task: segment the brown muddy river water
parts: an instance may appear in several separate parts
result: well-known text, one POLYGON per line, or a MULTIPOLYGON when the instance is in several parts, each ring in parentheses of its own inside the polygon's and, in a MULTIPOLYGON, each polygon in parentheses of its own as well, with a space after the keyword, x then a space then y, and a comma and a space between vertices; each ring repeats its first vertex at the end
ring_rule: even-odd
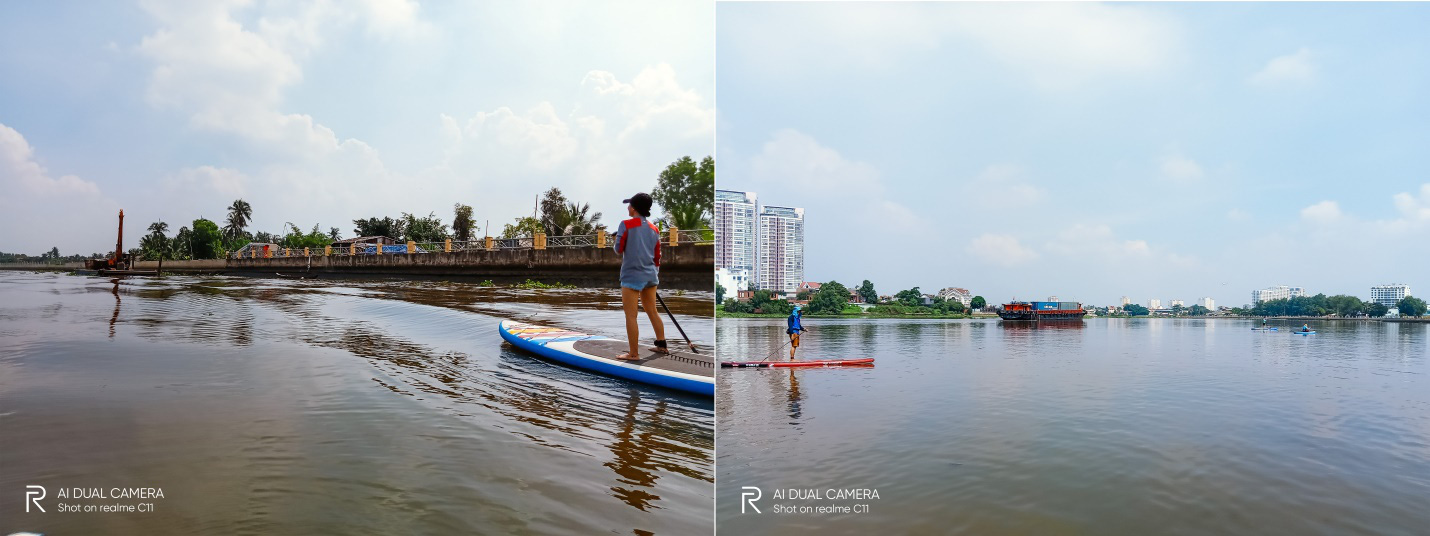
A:
MULTIPOLYGON (((499 319, 510 318, 625 338, 617 290, 523 290, 434 281, 302 281, 224 277, 102 278, 50 273, 0 273, 0 497, 0 533, 388 534, 708 534, 713 521, 713 401, 573 369, 512 349, 496 333, 499 319), (111 504, 149 505, 149 512, 85 512, 111 504), (137 488, 158 488, 163 498, 113 497, 137 488), (42 486, 46 496, 28 513, 27 486, 42 486), (59 512, 62 503, 82 510, 59 512)), ((665 293, 690 336, 707 345, 714 339, 709 293, 665 293)))
MULTIPOLYGON (((838 369, 722 369, 718 374, 719 534, 766 534, 1166 535, 1430 535, 1430 324, 1311 321, 1317 335, 1251 331, 1248 320, 1101 319, 1068 325, 1034 326, 990 320, 843 320, 811 318, 799 352, 804 359, 874 357, 875 367, 838 369), (850 507, 850 512, 776 511, 776 507, 850 507), (746 485, 762 493, 754 508, 740 510, 746 485), (879 497, 836 496, 850 489, 877 489, 879 497)), ((720 358, 760 359, 787 341, 783 320, 723 319, 719 321, 720 358)))

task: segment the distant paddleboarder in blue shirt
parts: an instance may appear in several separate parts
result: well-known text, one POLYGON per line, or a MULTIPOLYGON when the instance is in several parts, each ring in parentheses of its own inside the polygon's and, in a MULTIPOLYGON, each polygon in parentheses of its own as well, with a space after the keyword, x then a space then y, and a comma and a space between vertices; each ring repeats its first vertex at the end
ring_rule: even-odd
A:
POLYGON ((796 304, 787 319, 787 334, 789 334, 791 343, 790 354, 790 360, 794 360, 796 349, 799 347, 800 333, 806 329, 802 327, 801 318, 801 306, 796 304))
POLYGON ((629 344, 629 351, 616 357, 622 360, 639 360, 637 311, 638 301, 648 314, 655 333, 654 347, 650 350, 663 354, 669 353, 664 335, 663 326, 657 307, 657 290, 660 259, 660 231, 648 220, 653 200, 649 194, 638 193, 622 202, 628 204, 628 214, 632 217, 620 223, 617 229, 613 246, 622 257, 620 280, 623 307, 629 344))

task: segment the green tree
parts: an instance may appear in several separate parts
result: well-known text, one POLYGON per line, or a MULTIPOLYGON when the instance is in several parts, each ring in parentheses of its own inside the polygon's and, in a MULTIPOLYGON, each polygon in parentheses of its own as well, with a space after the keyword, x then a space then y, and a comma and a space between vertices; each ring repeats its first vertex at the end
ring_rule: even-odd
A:
POLYGON ((717 282, 716 285, 716 303, 723 303, 726 291, 725 287, 717 282))
POLYGON ((663 220, 666 225, 684 229, 698 229, 710 227, 710 219, 713 214, 715 168, 713 158, 708 156, 697 165, 690 156, 684 156, 669 165, 660 173, 655 190, 651 194, 653 200, 660 205, 664 214, 663 220))
POLYGON ((229 209, 226 225, 224 228, 224 236, 230 238, 235 238, 241 236, 251 219, 252 215, 252 210, 249 203, 240 198, 232 203, 229 209))
POLYGON ((192 233, 188 226, 182 226, 171 241, 169 250, 175 259, 179 260, 192 258, 192 252, 191 248, 192 238, 192 233))
POLYGON ((1199 305, 1194 305, 1189 308, 1189 314, 1195 316, 1203 316, 1208 315, 1209 311, 1206 307, 1199 305))
POLYGON ((220 258, 222 251, 221 233, 217 224, 204 218, 200 218, 193 221, 192 226, 192 259, 213 259, 220 258))
POLYGON ((865 279, 858 288, 857 293, 865 304, 876 304, 878 300, 878 295, 871 281, 865 279))
POLYGON ((532 217, 524 217, 522 218, 517 218, 515 224, 505 224, 500 237, 506 239, 531 237, 539 232, 543 232, 543 227, 540 221, 532 217))
POLYGON ((539 206, 540 210, 539 217, 542 230, 549 236, 583 235, 593 233, 598 226, 603 213, 597 212, 592 213, 589 203, 577 203, 566 198, 558 188, 553 187, 544 194, 539 206))
POLYGON ((922 294, 919 287, 914 288, 898 292, 895 296, 895 300, 905 307, 917 307, 922 305, 922 294))
POLYGON ((329 242, 335 242, 341 239, 341 230, 337 227, 330 227, 328 235, 329 242))
POLYGON ((971 299, 970 308, 974 310, 980 310, 986 307, 987 303, 983 296, 976 296, 971 299))
POLYGON ((1412 296, 1406 296, 1397 303, 1397 307, 1401 315, 1416 316, 1416 317, 1423 316, 1427 310, 1427 306, 1425 301, 1412 296))
POLYGON ((562 236, 569 220, 568 206, 570 202, 557 187, 552 187, 543 194, 539 204, 539 218, 544 232, 550 236, 562 236))
POLYGON ((1124 311, 1130 316, 1145 316, 1150 314, 1150 310, 1145 307, 1137 304, 1129 304, 1124 307, 1124 311))
POLYGON ((471 206, 460 203, 454 204, 454 218, 452 226, 455 240, 465 242, 471 240, 474 226, 473 210, 471 206))
POLYGON ((849 298, 849 289, 836 281, 831 281, 822 285, 817 293, 810 299, 809 306, 811 313, 818 314, 840 314, 847 305, 849 298))
POLYGON ((734 313, 752 313, 754 308, 749 305, 749 302, 741 302, 732 297, 723 301, 722 309, 727 312, 734 313))
POLYGON ((1382 304, 1374 302, 1366 303, 1364 312, 1369 316, 1374 317, 1384 317, 1388 312, 1388 307, 1382 304))
POLYGON ((143 253, 141 257, 145 260, 156 260, 167 255, 170 243, 167 236, 168 224, 162 221, 150 223, 148 229, 150 233, 141 238, 140 244, 140 248, 143 253))
POLYGON ((425 217, 419 218, 412 214, 404 212, 402 216, 402 240, 422 243, 432 243, 445 241, 450 235, 447 226, 441 222, 440 218, 436 217, 434 212, 425 217))
POLYGON ((381 236, 396 239, 403 236, 402 220, 395 220, 390 217, 379 218, 373 217, 363 220, 364 219, 353 220, 355 228, 354 233, 358 237, 381 236))

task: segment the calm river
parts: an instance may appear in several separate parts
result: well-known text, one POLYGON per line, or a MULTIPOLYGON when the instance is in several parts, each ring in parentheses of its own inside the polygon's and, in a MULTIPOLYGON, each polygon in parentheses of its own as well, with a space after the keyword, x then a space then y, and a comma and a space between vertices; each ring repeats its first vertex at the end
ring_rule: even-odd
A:
MULTIPOLYGON (((57 274, 0 272, 0 498, 0 534, 23 531, 53 534, 149 533, 158 534, 707 534, 713 520, 713 402, 567 368, 510 348, 496 333, 501 317, 575 328, 625 338, 616 290, 513 290, 444 282, 304 281, 209 277, 120 280, 57 274), (59 488, 161 488, 150 513, 55 512, 58 503, 103 505, 118 500, 57 500, 59 488), (21 498, 31 484, 46 487, 45 513, 27 512, 21 498)), ((710 294, 669 295, 667 300, 696 340, 711 342, 710 294)))
MULTIPOLYGON (((882 527, 900 527, 899 533, 1000 535, 1427 534, 1430 521, 1430 325, 1369 322, 1311 322, 1318 335, 1250 331, 1250 320, 1090 320, 1069 328, 1014 327, 995 320, 962 321, 808 320, 801 358, 876 357, 872 369, 721 369, 717 388, 719 533, 878 534, 882 527), (775 507, 868 505, 866 513, 774 513, 775 507), (874 488, 879 498, 833 500, 830 493, 852 488, 874 488), (751 509, 741 515, 742 493, 761 495, 751 509)), ((720 359, 760 359, 785 341, 783 321, 721 319, 718 326, 720 359)))

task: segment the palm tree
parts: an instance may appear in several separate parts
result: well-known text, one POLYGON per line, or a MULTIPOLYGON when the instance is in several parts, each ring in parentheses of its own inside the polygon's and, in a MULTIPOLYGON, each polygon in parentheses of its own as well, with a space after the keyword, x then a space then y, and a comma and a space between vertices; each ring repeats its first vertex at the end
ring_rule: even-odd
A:
POLYGON ((564 235, 582 235, 594 233, 602 214, 598 212, 589 215, 590 207, 589 203, 580 204, 569 201, 558 220, 564 235))
POLYGON ((341 237, 341 233, 338 227, 330 227, 330 230, 328 236, 330 240, 334 242, 338 241, 341 237))
POLYGON ((141 248, 146 254, 151 252, 161 256, 167 251, 168 241, 167 236, 168 226, 166 222, 160 221, 152 223, 148 228, 149 234, 141 239, 141 248))
POLYGON ((240 236, 250 221, 252 216, 252 210, 250 204, 242 199, 237 199, 229 208, 229 213, 227 223, 224 229, 225 234, 231 238, 240 236))

